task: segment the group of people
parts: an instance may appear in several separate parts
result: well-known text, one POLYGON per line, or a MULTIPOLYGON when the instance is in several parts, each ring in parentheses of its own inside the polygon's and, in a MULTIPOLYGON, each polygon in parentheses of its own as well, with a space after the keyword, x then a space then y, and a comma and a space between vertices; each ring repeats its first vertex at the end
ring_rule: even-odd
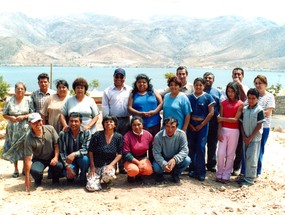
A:
POLYGON ((7 99, 3 111, 3 115, 8 121, 5 143, 2 157, 14 164, 14 170, 13 177, 19 177, 18 160, 24 160, 22 173, 25 177, 26 191, 30 190, 32 175, 36 186, 41 185, 45 168, 49 166, 48 175, 54 183, 58 183, 60 177, 66 177, 69 183, 77 180, 90 191, 101 190, 103 185, 116 178, 117 166, 119 173, 127 173, 127 181, 131 183, 142 180, 142 176, 155 174, 155 181, 160 182, 164 181, 164 173, 170 173, 173 183, 180 183, 179 175, 187 169, 189 176, 204 182, 206 175, 206 170, 216 172, 216 182, 228 183, 231 175, 238 175, 237 182, 241 185, 252 185, 256 177, 261 174, 264 149, 270 130, 270 120, 275 104, 273 95, 266 91, 267 81, 266 76, 258 75, 253 81, 255 88, 248 89, 242 82, 244 75, 243 69, 235 68, 232 72, 233 81, 228 84, 222 91, 215 89, 213 85, 215 78, 214 74, 207 72, 201 77, 196 78, 192 85, 187 81, 188 73, 186 66, 179 66, 176 71, 176 75, 171 77, 167 81, 168 88, 159 93, 154 89, 150 78, 144 74, 138 74, 132 87, 125 84, 126 72, 122 67, 115 70, 113 76, 114 84, 105 89, 102 96, 102 131, 97 131, 96 126, 100 112, 94 100, 87 95, 88 83, 84 78, 77 78, 72 85, 75 95, 69 95, 69 84, 64 80, 58 80, 56 85, 57 91, 49 90, 49 78, 47 74, 43 73, 38 76, 39 90, 33 92, 30 97, 25 96, 26 88, 25 83, 19 82, 15 84, 15 95, 7 99))

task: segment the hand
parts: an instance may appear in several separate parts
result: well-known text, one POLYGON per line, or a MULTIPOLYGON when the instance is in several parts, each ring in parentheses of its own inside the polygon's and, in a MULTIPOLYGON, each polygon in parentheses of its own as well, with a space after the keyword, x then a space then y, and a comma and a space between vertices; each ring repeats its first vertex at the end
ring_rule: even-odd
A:
POLYGON ((175 158, 174 160, 172 157, 172 159, 168 161, 168 162, 165 166, 165 171, 167 172, 171 172, 175 166, 176 164, 175 158))
POLYGON ((143 172, 145 168, 145 165, 143 163, 139 162, 138 166, 139 170, 139 172, 143 172))
POLYGON ((69 164, 71 164, 75 158, 76 157, 76 153, 74 152, 70 154, 66 157, 66 162, 69 164))
POLYGON ((218 139, 221 143, 223 140, 223 135, 222 134, 218 134, 218 139))
POLYGON ((9 120, 13 122, 17 122, 17 118, 14 116, 10 116, 10 119, 9 120))
POLYGON ((249 139, 251 138, 245 137, 243 138, 243 142, 247 145, 253 140, 249 139))
POLYGON ((192 132, 197 132, 195 127, 191 124, 190 123, 189 127, 192 132))
POLYGON ((51 160, 50 165, 52 166, 56 166, 58 162, 58 158, 55 157, 51 160))
POLYGON ((216 117, 218 118, 217 119, 218 123, 223 121, 222 120, 222 119, 220 115, 216 117))
POLYGON ((83 130, 89 130, 90 128, 90 126, 86 125, 84 125, 82 126, 83 130))
POLYGON ((66 169, 66 177, 69 179, 73 179, 76 175, 72 168, 69 166, 67 166, 66 169))
POLYGON ((88 175, 88 176, 92 176, 91 177, 95 175, 96 170, 95 165, 94 167, 90 167, 90 169, 88 175))
POLYGON ((24 120, 24 116, 17 116, 16 119, 17 122, 20 122, 24 120))
POLYGON ((201 130, 203 127, 201 123, 200 125, 198 125, 195 127, 196 131, 197 132, 201 130))
POLYGON ((62 130, 62 131, 66 132, 69 126, 67 125, 68 126, 64 126, 62 130))

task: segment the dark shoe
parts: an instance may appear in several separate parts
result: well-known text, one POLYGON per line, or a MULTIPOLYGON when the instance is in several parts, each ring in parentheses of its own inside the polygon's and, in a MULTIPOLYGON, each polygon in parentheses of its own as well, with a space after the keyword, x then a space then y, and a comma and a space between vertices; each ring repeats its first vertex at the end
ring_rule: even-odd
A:
POLYGON ((215 173, 216 171, 217 170, 213 167, 209 168, 207 168, 208 171, 213 172, 215 173))
POLYGON ((42 180, 40 179, 36 180, 35 181, 35 185, 36 187, 41 186, 42 180))
POLYGON ((250 186, 254 185, 254 183, 250 183, 250 182, 244 180, 243 182, 239 183, 240 187, 246 186, 250 186))
POLYGON ((14 178, 20 177, 19 176, 19 172, 14 172, 12 176, 14 178))
POLYGON ((71 178, 67 178, 67 183, 72 183, 76 180, 74 178, 70 179, 71 178))
POLYGON ((163 174, 156 174, 155 181, 156 179, 156 182, 160 183, 164 181, 165 180, 163 174))
POLYGON ((120 174, 126 174, 126 172, 124 168, 120 168, 119 171, 120 174))
POLYGON ((135 177, 132 177, 128 176, 127 178, 127 182, 130 183, 134 183, 135 181, 135 177))
POLYGON ((81 187, 85 187, 87 183, 87 180, 80 180, 80 182, 79 183, 81 187))
POLYGON ((222 183, 223 179, 221 178, 216 177, 215 181, 221 183, 222 183))
POLYGON ((222 181, 221 182, 225 184, 227 184, 231 181, 227 179, 222 179, 222 181))
POLYGON ((59 178, 53 178, 52 180, 52 184, 55 184, 53 185, 58 184, 59 184, 59 178))
POLYGON ((175 183, 180 183, 180 179, 178 174, 173 174, 171 175, 172 177, 172 181, 175 183))
POLYGON ((200 181, 204 181, 205 180, 205 176, 197 176, 197 179, 200 181))
POLYGON ((194 171, 189 171, 188 176, 192 178, 196 178, 195 177, 194 171))
POLYGON ((143 181, 142 176, 136 176, 135 179, 136 182, 142 182, 143 181))

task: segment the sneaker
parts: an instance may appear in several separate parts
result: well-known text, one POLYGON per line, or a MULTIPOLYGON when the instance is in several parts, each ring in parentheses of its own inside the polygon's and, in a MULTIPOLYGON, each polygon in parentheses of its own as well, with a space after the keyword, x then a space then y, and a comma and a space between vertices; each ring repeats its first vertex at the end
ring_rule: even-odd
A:
POLYGON ((175 183, 180 183, 180 179, 178 174, 172 174, 171 177, 172 177, 172 181, 175 183))
POLYGON ((192 178, 196 178, 195 177, 194 171, 189 171, 188 176, 192 178))
POLYGON ((239 182, 240 187, 247 186, 251 186, 255 184, 251 182, 249 182, 244 180, 244 182, 243 180, 240 184, 239 182))
POLYGON ((227 184, 231 181, 228 179, 222 179, 221 183, 222 182, 223 184, 227 184))
POLYGON ((14 172, 12 176, 14 178, 18 178, 19 176, 19 172, 14 172))
POLYGON ((160 183, 164 181, 165 180, 163 174, 156 174, 155 181, 156 179, 156 182, 160 183))
POLYGON ((239 174, 239 170, 235 170, 230 174, 233 176, 238 176, 239 174))
POLYGON ((205 176, 197 176, 197 179, 200 181, 204 181, 205 180, 205 176))
POLYGON ((222 183, 222 180, 224 179, 216 177, 215 181, 218 182, 222 183))
POLYGON ((128 176, 127 178, 127 182, 130 183, 134 183, 135 181, 135 177, 128 176))
POLYGON ((41 186, 42 180, 40 179, 36 180, 35 181, 35 186, 38 187, 36 186, 41 186))

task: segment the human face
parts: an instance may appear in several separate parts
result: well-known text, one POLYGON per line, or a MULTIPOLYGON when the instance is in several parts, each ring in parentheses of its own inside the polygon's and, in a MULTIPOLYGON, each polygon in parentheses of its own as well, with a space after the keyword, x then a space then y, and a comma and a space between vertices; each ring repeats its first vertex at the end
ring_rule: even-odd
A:
POLYGON ((116 126, 114 121, 112 120, 107 120, 105 121, 104 122, 104 126, 103 126, 105 130, 114 130, 116 126))
POLYGON ((141 133, 143 129, 143 125, 142 122, 141 122, 138 120, 134 120, 131 126, 132 126, 133 133, 134 131, 136 134, 140 134, 141 133))
POLYGON ((266 90, 267 85, 264 83, 258 78, 256 78, 254 82, 255 88, 260 92, 264 93, 266 90))
POLYGON ((176 74, 177 78, 181 81, 183 85, 187 83, 187 76, 188 76, 185 70, 186 69, 181 69, 183 70, 178 70, 176 74))
POLYGON ((146 92, 147 88, 148 88, 148 84, 146 79, 139 79, 136 83, 136 85, 138 89, 139 92, 146 92))
POLYGON ((194 87, 195 95, 201 95, 203 93, 204 87, 203 83, 201 81, 197 81, 196 83, 195 81, 194 87))
POLYGON ((47 78, 43 78, 39 80, 38 83, 38 84, 40 88, 41 92, 46 93, 48 91, 49 83, 48 79, 47 78))
POLYGON ((33 123, 29 122, 29 124, 32 129, 34 133, 37 133, 43 130, 42 129, 43 124, 42 120, 39 120, 33 123))
POLYGON ((24 97, 26 91, 24 86, 22 84, 18 84, 16 88, 15 89, 15 93, 17 97, 24 97))
POLYGON ((65 98, 67 94, 68 90, 68 88, 64 85, 60 84, 57 89, 57 93, 60 98, 65 98))
POLYGON ((78 117, 71 117, 69 120, 69 126, 72 131, 76 131, 80 129, 81 121, 80 123, 80 118, 78 117))
POLYGON ((81 97, 85 95, 85 87, 83 86, 79 86, 81 85, 75 87, 75 92, 76 96, 80 96, 81 97))
POLYGON ((212 87, 213 83, 214 83, 214 79, 212 75, 209 75, 204 77, 205 83, 205 87, 212 87))
POLYGON ((164 126, 165 128, 166 134, 170 137, 172 137, 174 134, 177 128, 177 123, 175 122, 173 123, 168 123, 164 126))
POLYGON ((172 82, 169 84, 169 88, 172 95, 177 95, 179 92, 180 86, 174 82, 172 82))
POLYGON ((234 70, 232 74, 233 81, 237 81, 242 82, 243 78, 243 75, 241 70, 234 70))
POLYGON ((227 95, 229 99, 229 100, 234 101, 235 99, 235 93, 233 89, 229 87, 227 89, 227 95))
POLYGON ((258 100, 258 98, 254 95, 249 94, 247 98, 248 100, 248 105, 252 108, 257 104, 258 100))
POLYGON ((116 74, 114 77, 114 83, 116 87, 121 88, 125 85, 124 84, 126 77, 121 74, 116 74))

